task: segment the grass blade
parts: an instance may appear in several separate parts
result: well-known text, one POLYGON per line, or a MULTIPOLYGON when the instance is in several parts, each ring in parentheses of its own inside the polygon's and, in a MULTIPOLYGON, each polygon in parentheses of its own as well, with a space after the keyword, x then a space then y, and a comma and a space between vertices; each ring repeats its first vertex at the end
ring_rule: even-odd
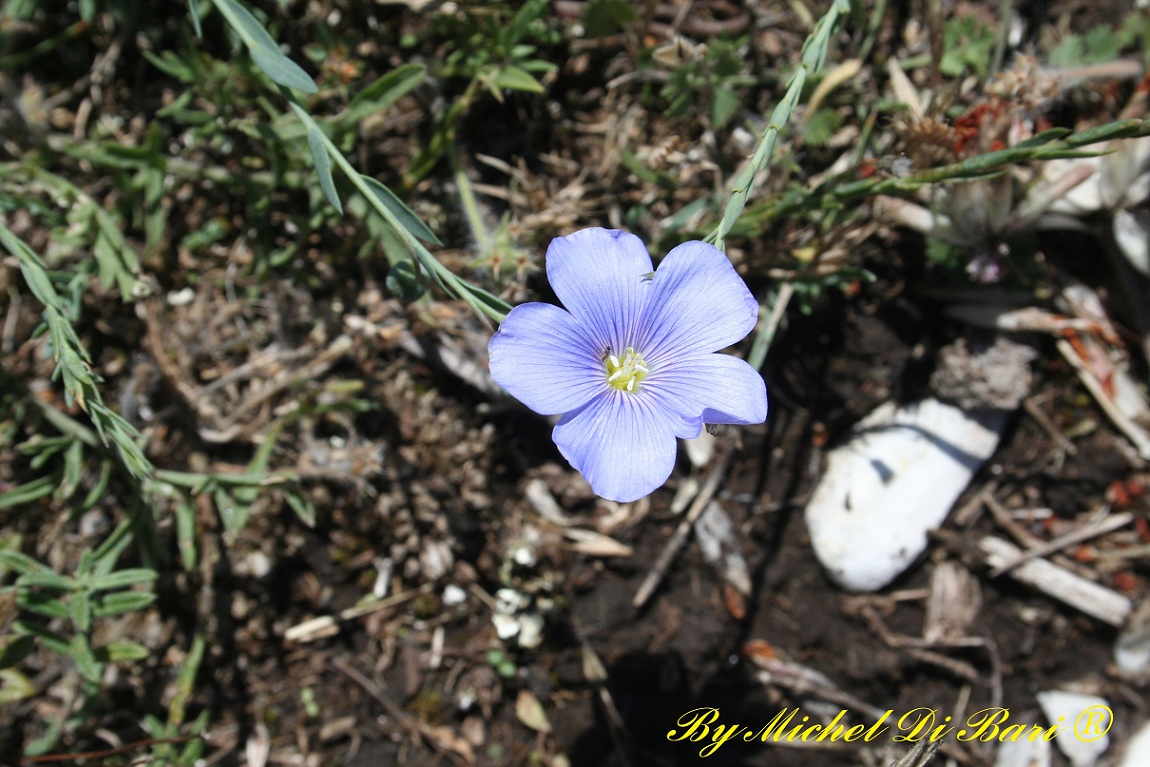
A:
POLYGON ((316 93, 318 89, 313 79, 297 64, 280 50, 275 41, 250 12, 234 0, 214 0, 215 4, 249 49, 253 60, 260 69, 275 83, 310 94, 316 93))
POLYGON ((324 144, 322 135, 318 127, 314 125, 307 125, 307 139, 322 191, 329 202, 342 216, 343 210, 342 205, 334 184, 331 161, 324 144))

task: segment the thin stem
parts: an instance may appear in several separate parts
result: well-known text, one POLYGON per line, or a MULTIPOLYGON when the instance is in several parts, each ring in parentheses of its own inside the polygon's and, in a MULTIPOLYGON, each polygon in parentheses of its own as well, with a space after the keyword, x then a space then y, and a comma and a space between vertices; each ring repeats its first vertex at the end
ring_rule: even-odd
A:
POLYGON ((790 80, 783 98, 775 107, 752 161, 743 169, 735 180, 723 217, 707 239, 720 249, 724 249, 725 238, 740 216, 754 187, 757 174, 766 168, 770 161, 779 135, 789 122, 800 97, 807 78, 816 74, 821 70, 829 47, 830 37, 841 15, 848 13, 850 9, 850 0, 835 0, 828 12, 821 18, 803 46, 800 64, 790 80))
POLYGON ((1000 9, 999 33, 996 39, 989 70, 988 76, 995 74, 1001 70, 1004 60, 1006 48, 1009 40, 1013 10, 1013 0, 1003 0, 1000 9))
POLYGON ((281 87, 281 91, 298 117, 309 127, 313 126, 318 130, 328 154, 365 199, 394 230, 419 263, 445 291, 460 298, 479 316, 500 322, 511 309, 501 300, 471 285, 457 276, 438 261, 403 225, 391 210, 381 202, 377 195, 312 117, 286 88, 281 87))

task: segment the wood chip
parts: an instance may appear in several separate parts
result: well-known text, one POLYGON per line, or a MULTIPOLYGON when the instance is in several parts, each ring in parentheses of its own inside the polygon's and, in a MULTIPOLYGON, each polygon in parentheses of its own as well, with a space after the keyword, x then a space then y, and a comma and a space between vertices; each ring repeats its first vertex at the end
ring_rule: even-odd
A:
MULTIPOLYGON (((1123 596, 1044 559, 1031 559, 1011 570, 1009 576, 1112 626, 1121 626, 1132 609, 1131 601, 1123 596)), ((988 562, 992 568, 1000 568, 1013 562, 1023 554, 1022 550, 1002 539, 987 535, 979 543, 979 547, 986 553, 988 562)))
POLYGON ((1025 561, 1061 551, 1070 546, 1124 527, 1134 520, 1133 514, 1121 513, 1108 516, 1102 516, 1089 521, 1080 527, 1066 534, 1021 553, 1018 558, 1007 562, 991 571, 992 578, 1020 565, 1025 561))
POLYGON ((932 575, 930 596, 927 605, 923 636, 928 642, 944 644, 957 639, 967 637, 981 607, 981 594, 978 580, 967 568, 956 562, 944 561, 937 565, 932 575))

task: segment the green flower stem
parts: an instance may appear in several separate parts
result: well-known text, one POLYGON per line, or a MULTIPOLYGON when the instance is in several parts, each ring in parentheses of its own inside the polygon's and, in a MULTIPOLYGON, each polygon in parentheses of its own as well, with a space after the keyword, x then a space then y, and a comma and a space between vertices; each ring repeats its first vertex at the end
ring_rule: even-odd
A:
POLYGON ((724 249, 725 238, 741 215, 753 188, 757 174, 766 168, 770 161, 780 132, 786 127, 800 98, 807 78, 816 74, 821 70, 828 50, 831 35, 840 17, 850 11, 850 0, 835 0, 829 10, 819 21, 803 46, 800 65, 789 81, 785 94, 772 113, 770 120, 751 162, 746 165, 735 181, 722 220, 706 239, 720 249, 724 249))
POLYGON ((760 316, 762 323, 757 331, 747 356, 747 362, 756 369, 761 369, 785 311, 794 292, 793 282, 787 280, 781 286, 771 302, 769 312, 766 305, 761 305, 760 316))
POLYGON ((138 480, 152 475, 153 468, 138 443, 141 435, 130 423, 104 403, 98 386, 99 378, 91 371, 91 358, 68 318, 67 309, 52 283, 42 260, 30 247, 0 222, 0 245, 15 257, 30 291, 44 307, 43 317, 57 366, 54 376, 62 379, 68 402, 76 402, 89 416, 103 444, 114 444, 125 468, 138 480))
POLYGON ((471 284, 457 276, 439 262, 407 229, 389 208, 380 201, 376 193, 356 170, 308 112, 298 102, 289 90, 281 86, 281 92, 299 119, 307 126, 316 128, 329 155, 337 166, 341 169, 355 188, 376 211, 392 228, 412 253, 420 267, 426 270, 441 288, 464 301, 478 315, 500 322, 510 310, 510 306, 497 297, 471 284))
POLYGON ((463 209, 481 255, 485 257, 491 252, 491 236, 483 222, 473 188, 469 179, 460 164, 457 150, 453 142, 448 147, 448 153, 463 209))
MULTIPOLYGON (((744 212, 758 173, 766 168, 771 160, 778 137, 790 120, 808 77, 818 73, 825 62, 831 35, 840 17, 850 11, 850 0, 835 0, 829 10, 819 21, 804 44, 799 67, 792 76, 782 99, 776 106, 753 158, 736 179, 722 219, 707 239, 720 249, 724 249, 726 237, 744 212)), ((747 358, 748 363, 757 369, 761 368, 784 312, 794 291, 792 282, 784 282, 774 300, 768 314, 763 306, 760 311, 760 323, 747 358)))
POLYGON ((1012 147, 969 158, 960 162, 917 172, 904 178, 873 177, 839 185, 824 195, 823 207, 832 200, 840 201, 883 194, 915 191, 922 186, 954 180, 987 177, 1001 173, 1007 164, 1091 156, 1099 152, 1081 151, 1081 147, 1118 139, 1150 136, 1150 119, 1132 119, 1116 121, 1071 134, 1067 129, 1052 129, 1036 135, 1012 147))

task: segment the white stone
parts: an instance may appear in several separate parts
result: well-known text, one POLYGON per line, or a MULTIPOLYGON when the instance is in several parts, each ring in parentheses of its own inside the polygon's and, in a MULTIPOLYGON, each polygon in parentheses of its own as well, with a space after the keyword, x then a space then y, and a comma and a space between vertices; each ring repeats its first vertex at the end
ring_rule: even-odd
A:
POLYGON ((1114 651, 1115 663, 1123 678, 1138 686, 1150 681, 1150 597, 1141 601, 1129 616, 1122 628, 1116 641, 1114 651))
POLYGON ((497 612, 492 614, 492 622, 500 639, 505 640, 515 636, 520 631, 520 621, 514 616, 497 612))
POLYGON ((1150 764, 1150 723, 1147 723, 1131 737, 1127 744, 1121 761, 1117 767, 1145 767, 1150 764))
POLYGON ((999 745, 993 767, 1050 767, 1051 762, 1050 747, 1050 742, 1042 739, 1031 740, 1025 738, 1017 740, 1007 740, 999 745))
POLYGON ((694 467, 699 468, 707 466, 714 455, 716 438, 704 429, 699 436, 693 439, 684 440, 684 447, 689 460, 694 467))
POLYGON ((850 590, 873 591, 882 588, 909 566, 924 551, 928 543, 927 531, 941 526, 950 509, 975 472, 996 450, 1006 418, 1005 412, 993 410, 968 412, 933 399, 900 408, 890 402, 881 406, 857 424, 848 442, 830 452, 825 472, 806 507, 805 516, 816 556, 837 583, 850 590))
POLYGON ((459 605, 466 601, 467 597, 467 592, 459 586, 453 584, 449 584, 443 589, 442 600, 444 605, 448 607, 459 605))
POLYGON ((1132 266, 1144 275, 1150 276, 1150 216, 1143 210, 1131 211, 1119 210, 1114 213, 1112 228, 1116 244, 1132 266))
POLYGON ((185 306, 193 302, 195 298, 195 291, 189 286, 177 291, 170 291, 167 295, 167 300, 169 305, 175 307, 185 306))
POLYGON ((544 625, 544 621, 542 617, 533 613, 528 613, 519 617, 519 631, 518 642, 519 646, 528 649, 533 649, 539 646, 542 640, 542 636, 544 625))
POLYGON ((1143 681, 1150 677, 1150 637, 1143 636, 1133 640, 1116 644, 1114 655, 1117 668, 1124 678, 1136 681, 1143 681))
POLYGON ((1112 714, 1107 701, 1099 696, 1060 690, 1051 690, 1037 693, 1036 697, 1050 724, 1060 728, 1059 735, 1054 738, 1054 742, 1074 767, 1091 767, 1109 746, 1109 737, 1106 733, 1112 724, 1112 714))

